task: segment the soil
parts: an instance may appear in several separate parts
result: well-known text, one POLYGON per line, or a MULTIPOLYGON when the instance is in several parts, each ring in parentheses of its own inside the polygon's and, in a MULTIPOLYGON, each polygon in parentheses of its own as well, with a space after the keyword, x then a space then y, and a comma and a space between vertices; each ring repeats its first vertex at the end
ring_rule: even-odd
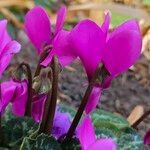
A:
MULTIPOLYGON (((144 107, 145 111, 149 108, 150 108, 150 86, 145 84, 145 85, 142 84, 136 80, 134 72, 130 70, 116 78, 112 83, 111 87, 107 90, 104 91, 101 98, 101 103, 99 103, 98 107, 113 112, 118 112, 124 116, 125 117, 127 117, 130 113, 133 108, 137 105, 141 105, 144 107)), ((63 70, 61 76, 60 75, 59 94, 59 100, 74 107, 78 107, 85 91, 86 89, 87 78, 82 66, 78 60, 76 62, 69 67, 63 70)), ((15 57, 11 65, 8 70, 12 70, 10 68, 15 66, 19 63, 24 61, 25 62, 29 63, 33 71, 35 69, 37 61, 38 61, 38 57, 35 50, 29 42, 25 35, 21 30, 18 35, 19 40, 22 45, 22 49, 21 53, 16 56, 15 57)), ((150 115, 145 121, 138 126, 139 130, 142 135, 149 129, 150 129, 150 115)))

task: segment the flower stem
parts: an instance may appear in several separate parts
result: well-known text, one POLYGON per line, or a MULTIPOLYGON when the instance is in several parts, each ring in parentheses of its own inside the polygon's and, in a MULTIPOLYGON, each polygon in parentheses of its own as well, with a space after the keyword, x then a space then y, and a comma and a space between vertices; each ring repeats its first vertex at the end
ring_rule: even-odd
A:
POLYGON ((133 128, 137 128, 138 125, 146 118, 150 115, 150 110, 146 111, 133 125, 132 126, 133 128))
POLYGON ((76 128, 81 118, 84 111, 90 95, 94 86, 95 85, 101 70, 102 66, 101 63, 97 68, 92 79, 91 80, 88 86, 84 96, 82 100, 78 110, 72 123, 66 136, 66 139, 64 140, 68 140, 71 139, 74 134, 76 128))
POLYGON ((23 65, 26 69, 26 72, 28 80, 28 96, 25 112, 25 116, 27 116, 31 117, 32 107, 32 93, 33 95, 32 86, 32 75, 30 67, 28 64, 23 62, 24 63, 21 63, 19 67, 23 67, 23 65))
POLYGON ((52 130, 54 117, 55 115, 57 100, 58 83, 59 72, 58 59, 55 55, 52 60, 51 69, 52 67, 52 88, 51 97, 49 111, 45 126, 45 131, 43 131, 47 134, 51 134, 52 130))
POLYGON ((34 76, 34 77, 39 75, 42 68, 41 63, 47 56, 49 52, 49 51, 47 50, 52 49, 52 45, 49 45, 45 46, 39 60, 39 62, 36 69, 34 76))

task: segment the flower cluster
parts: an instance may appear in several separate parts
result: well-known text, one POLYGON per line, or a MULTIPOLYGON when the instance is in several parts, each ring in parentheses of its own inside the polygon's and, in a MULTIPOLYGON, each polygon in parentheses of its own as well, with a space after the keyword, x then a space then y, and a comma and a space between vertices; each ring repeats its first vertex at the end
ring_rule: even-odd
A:
MULTIPOLYGON (((131 20, 127 21, 109 33, 110 15, 107 11, 105 14, 105 19, 102 25, 100 26, 88 19, 79 22, 70 32, 63 29, 63 26, 66 14, 66 8, 62 7, 58 12, 56 24, 54 31, 52 29, 49 17, 45 10, 40 6, 36 6, 26 14, 24 26, 26 32, 29 38, 36 49, 40 59, 34 78, 33 80, 32 77, 31 71, 28 66, 24 64, 17 68, 17 70, 22 70, 21 75, 24 73, 23 80, 20 75, 19 78, 13 77, 9 80, 1 83, 1 87, 0 114, 3 114, 9 103, 12 103, 12 111, 15 116, 31 116, 36 122, 41 123, 40 132, 52 134, 57 139, 61 139, 62 137, 71 138, 73 136, 79 139, 81 146, 83 150, 95 150, 99 149, 112 150, 118 149, 115 143, 111 138, 103 139, 96 138, 90 116, 92 112, 96 107, 99 101, 102 91, 110 86, 112 80, 117 76, 125 71, 135 63, 140 56, 142 41, 140 31, 138 24, 135 20, 131 20), (75 117, 71 125, 71 116, 67 113, 59 112, 59 105, 56 106, 57 94, 58 75, 61 69, 73 62, 76 58, 80 59, 86 71, 89 84, 87 90, 75 117), (78 126, 79 121, 83 113, 85 111, 85 117, 80 125, 78 126), (44 79, 41 71, 48 67, 48 71, 44 75, 44 79)), ((1 39, 0 48, 0 77, 8 65, 14 54, 20 52, 20 44, 12 40, 11 39, 6 30, 7 21, 3 19, 0 23, 0 41, 1 39)), ((145 139, 145 144, 149 140, 147 137, 149 132, 145 139)))

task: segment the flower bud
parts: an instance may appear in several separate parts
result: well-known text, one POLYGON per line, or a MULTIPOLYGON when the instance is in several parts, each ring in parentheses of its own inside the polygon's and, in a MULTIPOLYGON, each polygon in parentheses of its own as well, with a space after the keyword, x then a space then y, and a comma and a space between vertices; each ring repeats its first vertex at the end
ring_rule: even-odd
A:
POLYGON ((44 69, 43 69, 40 74, 40 75, 35 77, 33 81, 33 86, 32 87, 36 93, 41 94, 48 93, 48 92, 51 88, 51 83, 49 78, 48 75, 50 72, 49 68, 47 69, 48 68, 44 69))
POLYGON ((16 68, 12 73, 12 79, 18 81, 28 80, 26 79, 28 78, 27 75, 26 70, 24 69, 25 68, 20 66, 16 68))

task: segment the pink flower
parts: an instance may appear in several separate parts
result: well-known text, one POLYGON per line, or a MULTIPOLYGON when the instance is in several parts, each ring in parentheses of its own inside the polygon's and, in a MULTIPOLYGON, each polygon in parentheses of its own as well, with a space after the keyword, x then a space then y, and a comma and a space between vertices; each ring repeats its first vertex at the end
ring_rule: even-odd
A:
POLYGON ((146 134, 144 138, 144 144, 146 144, 150 145, 150 129, 146 134))
POLYGON ((37 6, 28 12, 25 18, 25 29, 28 36, 33 44, 36 48, 38 52, 38 54, 41 54, 45 45, 51 45, 53 46, 52 50, 50 50, 49 54, 46 59, 42 62, 42 65, 46 66, 51 62, 53 55, 57 55, 59 59, 59 62, 62 66, 63 67, 66 65, 70 64, 75 58, 76 57, 72 54, 71 49, 70 43, 68 42, 69 34, 70 32, 62 29, 63 27, 65 17, 66 13, 66 8, 64 7, 61 8, 58 13, 57 18, 56 25, 54 33, 52 33, 51 28, 51 24, 48 16, 45 10, 41 6, 37 6))
POLYGON ((16 41, 12 40, 7 31, 7 20, 1 20, 0 23, 0 78, 2 74, 9 64, 14 55, 14 54, 19 52, 21 48, 21 45, 16 41))
POLYGON ((13 115, 20 116, 24 116, 26 105, 28 95, 27 86, 27 82, 25 81, 19 82, 11 80, 9 81, 3 82, 1 85, 1 92, 0 109, 0 113, 5 111, 5 109, 10 102, 12 103, 12 112, 15 114, 13 115))
POLYGON ((99 63, 102 62, 110 74, 110 76, 106 78, 104 84, 99 87, 99 97, 97 91, 98 91, 97 87, 93 89, 92 94, 93 95, 97 95, 90 99, 89 102, 87 109, 86 107, 86 112, 88 113, 92 111, 96 106, 98 102, 97 98, 99 99, 101 91, 104 88, 109 87, 110 84, 113 78, 114 78, 121 73, 125 71, 136 62, 136 61, 139 57, 141 52, 142 40, 139 27, 137 22, 134 20, 130 20, 117 27, 112 33, 108 34, 109 25, 110 19, 109 14, 105 14, 105 20, 102 26, 100 27, 92 21, 87 19, 88 20, 84 20, 77 24, 75 28, 71 31, 70 36, 70 43, 72 43, 72 46, 74 51, 77 56, 79 56, 84 66, 88 76, 89 80, 91 79, 99 63))
POLYGON ((101 149, 106 150, 117 150, 116 145, 113 140, 109 138, 101 139, 96 139, 95 131, 89 116, 86 116, 83 121, 81 125, 78 127, 77 132, 78 138, 79 138, 82 149, 83 150, 97 150, 101 149))

